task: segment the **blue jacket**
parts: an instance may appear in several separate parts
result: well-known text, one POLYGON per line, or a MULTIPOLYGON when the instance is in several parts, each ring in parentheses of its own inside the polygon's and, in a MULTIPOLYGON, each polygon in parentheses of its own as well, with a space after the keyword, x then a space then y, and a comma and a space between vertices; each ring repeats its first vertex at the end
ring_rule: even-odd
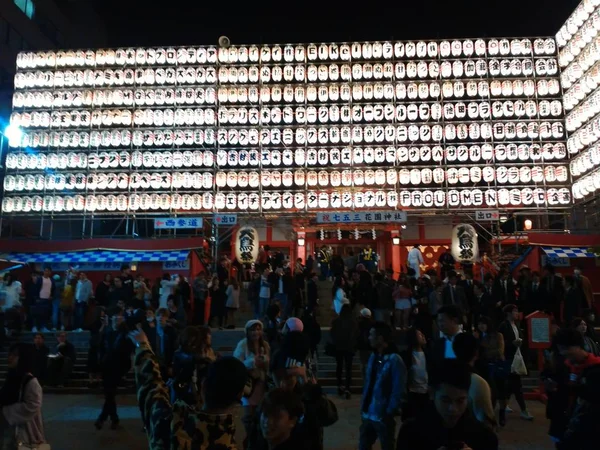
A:
POLYGON ((399 354, 392 352, 390 348, 388 352, 380 356, 373 353, 369 359, 366 371, 366 377, 363 390, 363 398, 361 404, 362 417, 368 419, 375 421, 381 421, 387 416, 393 416, 399 413, 402 402, 406 389, 406 381, 407 373, 405 365, 399 354), (371 381, 373 375, 375 376, 375 382, 369 404, 365 405, 371 381), (374 364, 377 365, 373 374, 374 364))

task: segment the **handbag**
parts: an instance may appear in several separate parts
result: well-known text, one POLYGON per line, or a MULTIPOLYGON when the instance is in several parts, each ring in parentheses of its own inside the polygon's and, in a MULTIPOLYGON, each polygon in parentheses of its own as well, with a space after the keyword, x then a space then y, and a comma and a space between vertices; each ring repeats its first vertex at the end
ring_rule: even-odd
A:
MULTIPOLYGON (((18 450, 51 450, 51 446, 47 443, 31 444, 24 443, 19 441, 18 437, 19 431, 19 426, 15 426, 15 437, 17 444, 18 450)), ((30 375, 23 383, 20 390, 19 398, 21 402, 23 401, 24 389, 28 382, 32 380, 34 377, 30 375)))
POLYGON ((525 364, 524 359, 519 348, 518 347, 511 365, 511 373, 524 376, 525 375, 527 375, 527 369, 525 364))

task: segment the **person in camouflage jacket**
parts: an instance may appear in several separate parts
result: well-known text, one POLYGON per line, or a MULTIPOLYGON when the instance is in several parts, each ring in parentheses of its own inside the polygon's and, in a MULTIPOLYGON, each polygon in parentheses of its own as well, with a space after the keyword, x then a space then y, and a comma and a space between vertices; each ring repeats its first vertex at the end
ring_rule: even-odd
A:
POLYGON ((232 412, 241 399, 247 378, 246 367, 238 360, 231 357, 222 358, 211 365, 203 384, 203 393, 204 405, 201 410, 178 399, 171 405, 169 390, 161 376, 158 360, 152 351, 145 334, 140 331, 129 333, 137 346, 134 360, 137 397, 143 414, 150 450, 238 450, 234 439, 235 429, 232 412))

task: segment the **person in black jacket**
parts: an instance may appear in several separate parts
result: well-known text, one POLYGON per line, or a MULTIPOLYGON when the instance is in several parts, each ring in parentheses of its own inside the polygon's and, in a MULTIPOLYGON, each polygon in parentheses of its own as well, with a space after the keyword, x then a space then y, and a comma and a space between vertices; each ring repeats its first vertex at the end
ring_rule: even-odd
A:
POLYGON ((48 380, 50 385, 56 385, 60 387, 64 385, 69 379, 76 361, 76 350, 72 343, 69 342, 67 338, 67 333, 63 332, 59 332, 56 336, 58 342, 55 353, 49 356, 50 359, 48 369, 48 380))
POLYGON ((462 321, 462 313, 461 309, 454 305, 448 305, 439 309, 437 315, 437 324, 442 336, 433 340, 427 359, 428 369, 429 374, 434 369, 439 366, 447 359, 456 359, 452 346, 454 338, 461 332, 460 326, 462 321))
POLYGON ((88 355, 88 363, 87 361, 90 387, 94 387, 101 382, 101 370, 99 354, 99 350, 104 329, 108 326, 108 318, 104 306, 99 306, 95 309, 97 314, 94 321, 90 326, 90 337, 88 355))
POLYGON ((110 418, 112 430, 117 429, 119 422, 117 411, 116 397, 118 385, 122 378, 131 369, 131 355, 134 350, 133 344, 128 338, 128 330, 123 315, 116 315, 111 318, 111 325, 103 329, 99 350, 100 365, 102 370, 102 378, 105 401, 101 412, 95 423, 95 427, 100 430, 107 419, 110 418))
MULTIPOLYGON (((560 441, 563 437, 569 418, 568 412, 569 412, 571 400, 571 389, 569 379, 570 372, 565 363, 565 358, 560 354, 556 340, 554 335, 550 349, 544 351, 545 361, 544 369, 541 374, 541 378, 544 383, 544 390, 547 396, 546 411, 546 418, 550 420, 550 425, 548 433, 554 442, 560 441)), ((552 328, 555 334, 558 328, 555 324, 552 328)))
MULTIPOLYGON (((505 349, 504 353, 507 364, 512 364, 523 342, 523 336, 516 322, 519 317, 519 311, 515 304, 508 304, 503 309, 506 319, 498 328, 498 332, 503 335, 505 349)), ((509 373, 505 385, 498 383, 498 392, 500 407, 499 425, 504 426, 506 421, 505 416, 506 407, 511 394, 514 394, 521 411, 521 418, 529 421, 533 420, 527 409, 522 390, 521 376, 515 373, 509 373)))
POLYGON ((318 296, 318 285, 317 287, 318 275, 314 272, 310 274, 310 277, 307 283, 307 307, 314 310, 318 305, 319 301, 318 296))
POLYGON ((580 379, 577 402, 573 414, 570 419, 562 438, 557 444, 557 450, 594 450, 598 448, 597 429, 600 422, 600 365, 594 365, 584 370, 580 379))
POLYGON ((569 324, 576 317, 580 317, 583 309, 587 307, 586 299, 583 291, 573 276, 567 275, 564 279, 565 292, 564 297, 564 310, 563 308, 564 323, 569 324))
POLYGON ((473 417, 468 410, 468 394, 471 382, 471 373, 467 366, 454 360, 444 362, 440 369, 431 374, 430 383, 433 390, 433 405, 424 409, 418 416, 403 423, 397 438, 397 450, 434 450, 447 449, 498 450, 498 439, 496 435, 473 417))
POLYGON ((307 337, 309 344, 310 358, 313 359, 317 357, 317 349, 322 337, 321 328, 316 318, 316 311, 313 309, 306 308, 301 320, 304 326, 303 332, 307 337))
POLYGON ((555 274, 555 270, 553 266, 548 263, 544 268, 543 273, 543 277, 541 281, 541 289, 542 297, 544 300, 544 308, 547 313, 552 314, 559 325, 562 324, 561 309, 561 305, 564 299, 564 287, 561 278, 555 274))
POLYGON ((492 296, 487 293, 484 286, 477 282, 475 282, 473 288, 474 295, 473 304, 473 308, 472 312, 475 319, 473 324, 476 325, 480 317, 493 317, 495 313, 496 304, 492 296))
POLYGON ((109 305, 109 293, 111 286, 112 280, 112 276, 110 273, 106 273, 103 280, 97 285, 94 298, 97 305, 107 308, 109 305))
POLYGON ((38 380, 41 385, 45 381, 47 377, 47 373, 48 361, 49 350, 44 341, 45 341, 44 337, 42 333, 36 333, 34 337, 34 358, 33 362, 34 366, 34 370, 32 373, 38 380))
POLYGON ((369 339, 370 330, 375 322, 373 320, 371 311, 366 308, 362 308, 358 320, 358 327, 357 348, 359 352, 359 356, 361 363, 361 367, 363 378, 364 380, 366 376, 366 369, 372 352, 372 348, 369 339))
POLYGON ((351 398, 352 372, 352 362, 356 348, 358 333, 358 325, 352 314, 351 306, 346 304, 341 307, 340 315, 332 323, 330 334, 330 338, 336 353, 336 374, 338 385, 338 394, 345 396, 346 400, 351 398), (344 387, 342 387, 342 373, 344 367, 346 374, 344 387))
POLYGON ((162 308, 157 311, 155 320, 156 324, 155 326, 148 324, 142 325, 153 351, 157 357, 161 370, 161 374, 165 380, 169 378, 172 370, 173 355, 177 347, 177 333, 175 329, 168 324, 169 314, 167 309, 162 308))

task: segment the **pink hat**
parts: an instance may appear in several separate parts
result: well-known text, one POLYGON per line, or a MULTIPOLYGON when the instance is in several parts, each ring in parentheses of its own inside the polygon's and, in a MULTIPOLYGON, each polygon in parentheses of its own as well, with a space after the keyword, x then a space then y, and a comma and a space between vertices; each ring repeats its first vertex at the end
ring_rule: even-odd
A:
POLYGON ((290 331, 294 332, 292 331, 302 332, 304 327, 304 326, 301 320, 295 317, 292 317, 288 319, 287 318, 286 325, 289 330, 290 331))

